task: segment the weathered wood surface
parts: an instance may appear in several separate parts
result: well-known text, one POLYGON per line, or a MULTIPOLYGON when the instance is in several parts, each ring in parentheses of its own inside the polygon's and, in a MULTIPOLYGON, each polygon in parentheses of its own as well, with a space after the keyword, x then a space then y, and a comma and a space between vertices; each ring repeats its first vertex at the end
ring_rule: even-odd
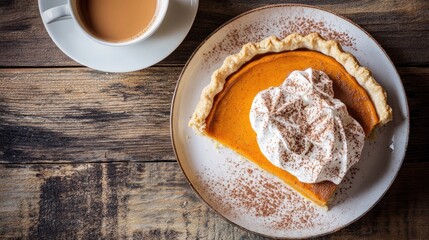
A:
MULTIPOLYGON (((50 68, 6 69, 0 70, 0 163, 49 162, 91 162, 175 160, 170 141, 169 122, 170 102, 181 67, 154 67, 141 71, 125 74, 107 74, 85 68, 50 68)), ((428 161, 429 152, 425 140, 429 134, 429 128, 425 127, 429 119, 429 109, 426 105, 429 88, 429 68, 401 67, 398 68, 408 96, 411 115, 411 130, 409 146, 406 161, 428 161)))
MULTIPOLYGON (((143 239, 264 239, 228 223, 206 206, 190 188, 176 162, 167 163, 144 163, 64 164, 59 165, 51 164, 9 164, 0 166, 0 234, 3 238, 62 239, 70 238, 143 239)), ((427 217, 429 213, 429 187, 429 178, 427 178, 428 163, 405 163, 392 188, 375 208, 359 220, 348 227, 322 239, 425 239, 429 234, 429 224, 427 217)))
MULTIPOLYGON (((190 188, 177 164, 170 144, 169 127, 170 101, 181 69, 195 48, 215 29, 234 16, 256 7, 283 2, 278 0, 256 1, 201 1, 197 18, 187 38, 175 52, 154 67, 128 74, 107 74, 81 67, 63 54, 50 39, 43 26, 38 13, 37 1, 13 0, 0 0, 0 238, 56 239, 75 238, 186 239, 263 239, 225 221, 207 207, 190 188)), ((380 1, 302 0, 295 3, 314 4, 348 17, 366 30, 383 46, 398 68, 408 97, 411 119, 411 134, 405 162, 394 184, 376 207, 355 223, 323 239, 427 239, 429 235, 429 163, 427 142, 429 115, 428 101, 429 83, 429 17, 429 0, 396 1, 384 0, 380 1)))
POLYGON ((45 162, 62 161, 75 162, 142 161, 175 160, 171 145, 169 127, 169 117, 171 100, 177 78, 181 71, 181 67, 172 67, 158 68, 154 67, 147 70, 125 74, 107 74, 85 68, 60 68, 6 69, 0 70, 0 162, 45 162))
MULTIPOLYGON (((429 9, 429 1, 425 0, 395 1, 388 0, 374 1, 361 0, 357 1, 327 0, 318 1, 308 0, 300 0, 293 3, 309 4, 325 8, 349 18, 367 30, 386 50, 395 63, 399 65, 409 64, 416 65, 429 65, 429 57, 427 50, 429 46, 429 18, 427 17, 429 9)), ((67 57, 58 49, 50 39, 43 26, 36 1, 20 0, 0 0, 0 66, 77 66, 78 64, 67 57)), ((275 0, 257 1, 253 0, 217 1, 200 1, 199 10, 194 24, 189 34, 178 50, 159 64, 183 64, 202 40, 223 23, 239 14, 252 9, 270 4, 285 3, 284 1, 275 0)))

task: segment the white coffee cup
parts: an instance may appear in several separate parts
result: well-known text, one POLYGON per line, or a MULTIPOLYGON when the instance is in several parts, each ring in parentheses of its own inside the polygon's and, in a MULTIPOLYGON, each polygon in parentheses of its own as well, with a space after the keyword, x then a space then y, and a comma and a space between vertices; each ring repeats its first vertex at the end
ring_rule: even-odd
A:
POLYGON ((56 21, 60 21, 66 19, 71 18, 79 29, 88 37, 93 40, 99 43, 111 46, 124 46, 134 44, 143 41, 149 37, 158 29, 162 22, 166 14, 169 4, 169 0, 157 0, 157 6, 155 12, 154 17, 152 21, 147 28, 135 37, 125 41, 115 42, 107 41, 96 36, 89 31, 79 16, 78 11, 76 5, 77 0, 68 0, 66 4, 51 8, 47 10, 42 13, 42 18, 46 25, 56 21))

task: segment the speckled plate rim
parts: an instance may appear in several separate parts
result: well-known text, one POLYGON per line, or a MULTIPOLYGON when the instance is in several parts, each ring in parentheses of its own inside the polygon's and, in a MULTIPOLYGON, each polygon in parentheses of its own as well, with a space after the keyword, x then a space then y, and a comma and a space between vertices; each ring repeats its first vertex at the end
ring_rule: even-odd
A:
MULTIPOLYGON (((273 236, 265 235, 239 225, 230 220, 224 216, 206 201, 190 180, 185 171, 177 152, 174 131, 174 124, 175 118, 174 114, 177 92, 184 74, 190 62, 203 45, 215 34, 222 29, 240 18, 251 13, 270 8, 299 7, 315 9, 326 12, 342 19, 348 22, 356 27, 371 39, 381 50, 392 66, 394 66, 393 62, 385 51, 377 41, 365 30, 351 20, 336 13, 326 9, 314 6, 303 4, 274 4, 253 9, 238 15, 223 24, 206 37, 191 55, 182 70, 177 82, 172 99, 172 102, 170 110, 170 136, 174 153, 178 163, 188 183, 201 200, 212 210, 215 212, 225 220, 231 224, 245 230, 261 236, 273 238, 273 236)), ((406 117, 405 115, 406 133, 404 147, 405 148, 400 160, 399 166, 387 188, 385 190, 381 195, 378 200, 373 203, 367 210, 353 220, 334 230, 311 236, 309 237, 320 237, 334 233, 350 225, 358 220, 368 213, 384 196, 390 188, 396 178, 403 163, 407 150, 409 138, 410 126, 409 107, 404 87, 401 80, 398 84, 400 85, 400 94, 405 97, 405 109, 406 117)), ((293 239, 287 237, 274 237, 274 239, 293 239)), ((400 77, 395 67, 394 68, 394 73, 400 80, 400 77)), ((302 239, 307 238, 310 236, 305 236, 303 237, 294 239, 302 239)))

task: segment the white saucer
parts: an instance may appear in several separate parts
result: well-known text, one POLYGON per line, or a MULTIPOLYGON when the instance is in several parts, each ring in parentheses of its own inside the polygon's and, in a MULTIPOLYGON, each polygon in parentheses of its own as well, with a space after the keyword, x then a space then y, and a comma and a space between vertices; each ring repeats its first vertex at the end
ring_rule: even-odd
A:
MULTIPOLYGON (((87 37, 76 27, 71 18, 57 21, 49 24, 44 24, 50 36, 57 46, 68 56, 75 61, 81 64, 97 70, 108 72, 126 72, 139 70, 154 65, 165 58, 176 49, 186 36, 192 25, 196 15, 198 7, 198 0, 170 0, 169 6, 164 20, 162 24, 156 32, 152 36, 140 43, 129 46, 119 47, 113 47, 100 44, 95 42, 87 37)), ((50 8, 60 5, 65 4, 67 0, 50 1, 52 0, 39 0, 39 9, 41 13, 50 8)))

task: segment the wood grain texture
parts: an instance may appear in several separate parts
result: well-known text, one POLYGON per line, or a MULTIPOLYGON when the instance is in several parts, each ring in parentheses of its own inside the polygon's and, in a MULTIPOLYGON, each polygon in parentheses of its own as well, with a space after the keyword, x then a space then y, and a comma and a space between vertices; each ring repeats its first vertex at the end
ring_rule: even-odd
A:
MULTIPOLYGON (((300 0, 291 3, 315 5, 337 13, 350 19, 364 28, 380 43, 397 65, 429 65, 429 54, 427 50, 429 46, 429 19, 427 15, 429 8, 429 1, 424 0, 394 1, 388 0, 376 1, 358 0, 360 1, 324 0, 320 1, 300 0)), ((78 64, 67 57, 52 42, 43 26, 38 10, 37 1, 17 0, 0 0, 0 62, 0 66, 8 66, 12 67, 27 66, 78 66, 78 64)), ((193 26, 186 39, 176 51, 158 65, 173 64, 184 64, 198 45, 213 31, 227 21, 242 13, 255 8, 271 4, 285 3, 284 1, 276 0, 257 1, 253 0, 221 1, 209 0, 211 1, 200 1, 199 10, 193 26)))
MULTIPOLYGON (((37 1, 19 0, 0 0, 0 239, 245 239, 264 239, 229 223, 210 209, 189 186, 175 159, 170 142, 169 125, 170 103, 180 71, 197 46, 214 30, 237 15, 257 7, 286 2, 278 0, 247 0, 200 1, 198 14, 189 34, 175 52, 154 67, 127 74, 107 74, 81 67, 61 52, 50 39, 39 16, 37 1)), ((429 90, 429 1, 423 0, 400 1, 394 0, 366 1, 319 0, 296 0, 288 3, 310 4, 328 9, 351 19, 371 34, 387 52, 397 67, 405 87, 410 109, 411 130, 409 144, 404 164, 391 188, 379 203, 361 219, 338 232, 319 239, 428 239, 429 235, 429 150, 427 144, 429 113, 427 94, 429 90)))
POLYGON ((415 162, 422 161, 429 162, 429 150, 427 142, 428 141, 429 131, 428 127, 426 126, 429 121, 429 109, 428 105, 429 99, 429 68, 398 68, 406 93, 410 114, 410 129, 409 142, 405 159, 406 162, 415 162))
POLYGON ((14 165, 0 166, 0 174, 2 181, 0 188, 1 195, 0 208, 0 236, 10 238, 45 239, 68 239, 72 238, 95 239, 200 239, 231 239, 235 234, 241 237, 252 235, 231 225, 226 222, 207 207, 193 192, 186 181, 180 169, 176 163, 122 163, 113 164, 45 165, 14 165))
MULTIPOLYGON (((128 74, 107 74, 85 68, 66 68, 0 69, 0 150, 0 163, 51 162, 91 162, 175 160, 170 141, 169 124, 170 103, 177 79, 181 71, 181 67, 153 67, 148 69, 128 74)), ((429 134, 429 128, 424 127, 429 120, 426 95, 429 91, 429 68, 398 68, 408 96, 411 113, 411 136, 406 160, 415 162, 428 161, 429 150, 426 146, 425 140, 429 134)))
MULTIPOLYGON (((60 165, 44 164, 24 165, 20 164, 0 165, 0 237, 5 238, 57 239, 71 238, 142 239, 264 239, 230 224, 211 210, 189 187, 177 163, 116 163, 94 164, 64 164, 60 165)), ((429 163, 408 163, 403 166, 396 181, 383 199, 367 214, 361 219, 336 233, 320 239, 393 239, 425 239, 429 234, 429 188, 423 187, 418 191, 412 190, 416 185, 428 186, 429 180, 425 175, 429 169, 429 163)))
POLYGON ((0 69, 0 131, 0 162, 57 161, 79 162, 134 161, 174 160, 174 155, 171 148, 169 128, 170 104, 176 81, 181 69, 177 67, 153 68, 143 71, 125 74, 108 74, 83 68, 53 69, 0 69))

